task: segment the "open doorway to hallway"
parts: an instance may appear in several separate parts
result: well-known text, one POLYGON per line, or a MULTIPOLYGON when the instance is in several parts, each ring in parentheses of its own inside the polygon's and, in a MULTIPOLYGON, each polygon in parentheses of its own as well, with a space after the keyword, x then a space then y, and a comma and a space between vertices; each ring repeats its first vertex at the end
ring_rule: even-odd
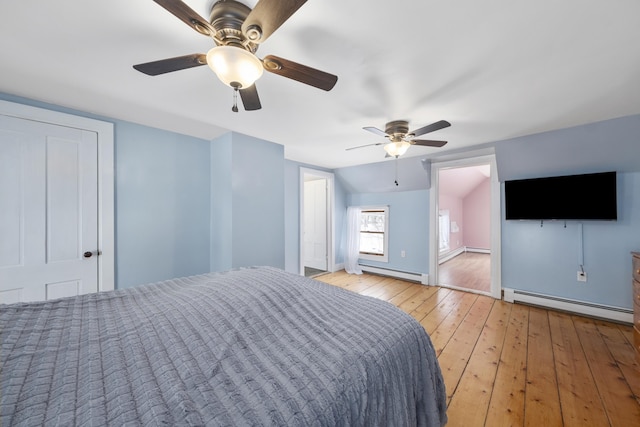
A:
POLYGON ((333 178, 333 174, 301 167, 300 228, 301 239, 300 246, 300 274, 311 278, 332 271, 333 248, 332 237, 332 228, 333 178))
POLYGON ((501 299, 501 192, 496 170, 495 155, 492 153, 475 157, 462 157, 439 161, 435 160, 430 162, 431 189, 430 194, 429 284, 453 288, 483 294, 501 299))
POLYGON ((491 173, 490 163, 469 166, 445 168, 439 170, 438 183, 438 220, 439 226, 438 241, 439 283, 443 285, 489 293, 491 289, 490 264, 491 243, 490 234, 491 225, 490 218, 491 185, 490 180, 491 173))

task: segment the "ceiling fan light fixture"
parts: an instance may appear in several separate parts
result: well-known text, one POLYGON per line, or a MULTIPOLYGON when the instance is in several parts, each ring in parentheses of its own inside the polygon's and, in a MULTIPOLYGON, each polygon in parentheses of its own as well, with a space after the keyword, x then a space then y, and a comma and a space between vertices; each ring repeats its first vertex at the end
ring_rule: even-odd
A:
POLYGON ((396 157, 403 155, 407 151, 411 144, 406 141, 399 141, 397 142, 393 142, 389 143, 384 146, 384 150, 391 156, 396 157))
POLYGON ((242 48, 222 45, 212 48, 206 55, 208 65, 222 82, 227 85, 234 88, 247 88, 260 78, 263 72, 263 66, 261 61, 253 54, 242 48))

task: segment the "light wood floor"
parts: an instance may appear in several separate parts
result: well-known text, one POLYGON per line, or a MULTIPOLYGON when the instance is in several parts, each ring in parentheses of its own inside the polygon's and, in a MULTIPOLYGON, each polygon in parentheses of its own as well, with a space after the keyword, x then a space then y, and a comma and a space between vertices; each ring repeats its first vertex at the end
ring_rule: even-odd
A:
POLYGON ((449 426, 581 426, 640 426, 640 366, 634 357, 632 327, 519 304, 512 304, 481 295, 437 287, 432 287, 371 274, 349 275, 341 271, 320 276, 315 279, 362 294, 388 301, 411 315, 421 323, 432 339, 447 388, 449 426))
POLYGON ((490 254, 470 252, 464 252, 438 266, 438 283, 450 286, 464 287, 464 288, 487 292, 491 290, 490 254))

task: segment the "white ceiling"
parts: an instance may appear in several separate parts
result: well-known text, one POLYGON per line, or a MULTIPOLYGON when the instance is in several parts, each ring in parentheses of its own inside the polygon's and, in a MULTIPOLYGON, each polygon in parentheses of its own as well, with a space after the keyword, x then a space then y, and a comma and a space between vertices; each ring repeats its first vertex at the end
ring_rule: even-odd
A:
MULTIPOLYGON (((569 0, 560 1, 467 0, 449 1, 419 0, 310 0, 258 49, 259 58, 272 54, 338 75, 338 84, 328 93, 267 72, 257 83, 263 109, 251 112, 231 113, 232 94, 206 66, 153 77, 136 72, 131 65, 193 53, 206 53, 214 42, 196 32, 151 0, 51 0, 0 1, 0 91, 62 106, 209 139, 231 130, 284 145, 287 159, 332 168, 382 161, 385 153, 380 145, 346 152, 347 147, 380 142, 381 137, 362 130, 363 125, 381 128, 390 120, 409 119, 411 130, 445 118, 452 126, 423 137, 450 141, 443 149, 412 146, 407 156, 421 155, 640 113, 640 3, 636 0, 569 0)), ((213 0, 186 0, 187 5, 207 18, 213 0)))

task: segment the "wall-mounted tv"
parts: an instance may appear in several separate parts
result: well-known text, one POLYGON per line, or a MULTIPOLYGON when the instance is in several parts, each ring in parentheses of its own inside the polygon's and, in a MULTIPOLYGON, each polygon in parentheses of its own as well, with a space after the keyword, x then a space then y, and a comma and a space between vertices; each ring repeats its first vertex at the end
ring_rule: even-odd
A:
POLYGON ((507 220, 617 220, 616 172, 598 173, 505 181, 505 207, 507 220))

